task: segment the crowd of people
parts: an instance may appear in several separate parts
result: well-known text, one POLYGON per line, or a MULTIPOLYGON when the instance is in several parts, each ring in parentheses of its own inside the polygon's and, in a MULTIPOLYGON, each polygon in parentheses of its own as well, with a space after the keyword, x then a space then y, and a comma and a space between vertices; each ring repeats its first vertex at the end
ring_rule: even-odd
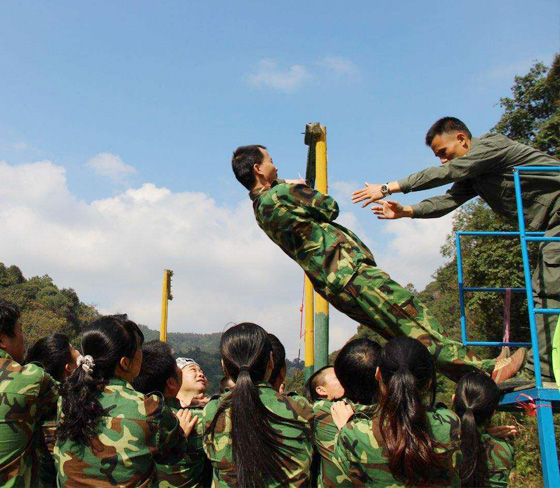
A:
POLYGON ((0 484, 12 487, 193 487, 368 486, 377 487, 422 486, 507 487, 514 451, 504 438, 504 429, 491 430, 490 423, 500 397, 496 383, 484 372, 469 372, 459 380, 451 409, 435 403, 436 373, 434 357, 420 341, 406 337, 393 338, 383 346, 367 338, 352 339, 340 351, 333 365, 317 370, 307 382, 305 396, 284 391, 287 373, 286 356, 282 341, 252 322, 235 325, 223 332, 220 347, 224 378, 220 383, 220 395, 206 396, 207 380, 199 364, 190 358, 175 357, 169 344, 158 341, 145 342, 140 328, 125 315, 102 316, 84 329, 78 349, 63 334, 55 333, 39 340, 25 352, 19 307, 0 299, 0 484))

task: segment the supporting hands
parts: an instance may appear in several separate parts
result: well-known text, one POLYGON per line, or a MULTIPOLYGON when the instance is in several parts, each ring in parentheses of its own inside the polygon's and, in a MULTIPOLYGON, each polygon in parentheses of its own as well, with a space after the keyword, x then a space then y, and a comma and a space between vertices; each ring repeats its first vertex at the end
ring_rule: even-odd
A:
POLYGON ((196 414, 193 418, 191 410, 186 409, 182 409, 177 412, 177 417, 179 421, 180 426, 184 433, 186 438, 187 436, 188 438, 193 429, 199 417, 196 414))
POLYGON ((354 191, 352 195, 352 202, 355 204, 364 201, 362 208, 367 206, 372 203, 385 197, 381 191, 382 184, 372 184, 365 182, 366 187, 359 190, 354 191))
POLYGON ((385 200, 381 202, 375 202, 376 206, 372 207, 372 210, 375 215, 377 215, 378 219, 397 219, 405 217, 413 217, 413 212, 411 206, 404 206, 398 202, 389 200, 385 200))
POLYGON ((354 409, 344 401, 336 401, 331 407, 331 412, 334 422, 339 430, 343 428, 354 413, 354 409))
POLYGON ((519 432, 516 425, 498 425, 496 426, 491 426, 487 428, 487 432, 493 437, 504 439, 517 435, 519 432))

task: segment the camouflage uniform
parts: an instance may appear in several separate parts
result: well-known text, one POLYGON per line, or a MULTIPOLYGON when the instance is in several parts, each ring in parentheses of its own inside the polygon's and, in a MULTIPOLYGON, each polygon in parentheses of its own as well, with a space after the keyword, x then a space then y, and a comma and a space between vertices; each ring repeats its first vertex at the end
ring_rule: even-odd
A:
MULTIPOLYGON (((389 470, 386 446, 380 432, 378 415, 369 413, 356 413, 341 431, 336 441, 334 462, 338 467, 338 472, 334 479, 325 484, 326 488, 337 487, 363 487, 370 486, 392 488, 405 488, 404 484, 393 477, 389 470)), ((435 477, 433 486, 460 487, 460 482, 457 470, 461 460, 460 445, 460 418, 450 410, 438 406, 434 410, 426 412, 431 430, 431 437, 436 441, 447 446, 443 448, 437 448, 439 452, 449 452, 449 460, 448 469, 435 477)))
MULTIPOLYGON (((333 420, 331 412, 332 401, 324 400, 319 400, 313 403, 314 423, 314 444, 320 456, 320 466, 317 485, 322 488, 328 486, 337 486, 336 477, 340 472, 334 460, 334 455, 336 442, 336 438, 339 432, 337 427, 333 420)), ((345 401, 351 405, 355 412, 372 417, 376 405, 363 405, 354 403, 347 400, 345 401)))
MULTIPOLYGON (((284 418, 301 422, 301 428, 283 425, 272 422, 272 427, 285 437, 282 443, 296 450, 294 452, 285 451, 286 457, 283 468, 287 476, 290 487, 300 487, 309 486, 312 450, 312 409, 307 400, 302 397, 294 397, 276 392, 268 383, 261 382, 256 385, 262 402, 268 410, 284 418)), ((213 487, 236 487, 237 478, 233 458, 231 432, 231 422, 230 411, 226 411, 219 420, 212 438, 207 434, 204 438, 204 449, 212 464, 214 471, 213 487)), ((218 398, 211 400, 205 407, 202 418, 204 429, 208 428, 214 417, 220 404, 227 395, 223 395, 218 398)), ((276 482, 270 482, 265 485, 270 488, 283 486, 276 482)))
MULTIPOLYGON (((202 409, 198 408, 189 408, 193 416, 198 416, 199 419, 196 424, 188 439, 187 446, 187 450, 185 455, 177 464, 156 464, 158 488, 196 488, 206 486, 203 479, 205 472, 205 464, 208 462, 203 449, 203 440, 202 409)), ((167 398, 165 402, 175 414, 182 408, 179 400, 175 398, 167 398)))
MULTIPOLYGON (((55 411, 44 420, 40 430, 35 437, 34 441, 35 443, 34 448, 36 452, 38 460, 38 478, 43 488, 55 488, 57 485, 57 474, 53 456, 54 447, 56 440, 56 434, 57 424, 56 411, 55 411)), ((54 380, 59 391, 61 387, 60 382, 54 380)))
POLYGON ((55 382, 40 366, 33 364, 23 366, 14 361, 5 351, 0 350, 0 487, 25 487, 36 486, 36 459, 33 447, 33 440, 39 429, 41 418, 55 414, 58 392, 55 382))
POLYGON ((439 370, 454 381, 467 372, 479 370, 491 371, 496 363, 492 360, 482 360, 459 342, 449 338, 441 325, 421 302, 407 290, 394 281, 384 272, 377 267, 371 251, 353 232, 334 222, 339 212, 338 205, 332 197, 322 194, 303 184, 290 184, 277 179, 270 187, 252 191, 250 195, 258 224, 277 245, 303 268, 317 292, 339 310, 360 323, 367 325, 387 339, 403 335, 418 339, 426 346, 434 357, 439 370))
POLYGON ((138 392, 125 380, 118 378, 111 378, 98 398, 107 415, 100 419, 98 435, 91 439, 91 445, 78 445, 70 440, 62 441, 57 439, 54 451, 59 483, 62 488, 71 487, 93 487, 98 488, 118 486, 123 487, 150 487, 155 476, 155 462, 176 463, 184 456, 187 442, 178 420, 159 395, 146 396, 138 392))
POLYGON ((512 446, 504 440, 491 437, 488 433, 483 432, 481 437, 484 444, 487 455, 488 476, 485 488, 507 488, 509 481, 509 474, 513 467, 514 453, 512 446))

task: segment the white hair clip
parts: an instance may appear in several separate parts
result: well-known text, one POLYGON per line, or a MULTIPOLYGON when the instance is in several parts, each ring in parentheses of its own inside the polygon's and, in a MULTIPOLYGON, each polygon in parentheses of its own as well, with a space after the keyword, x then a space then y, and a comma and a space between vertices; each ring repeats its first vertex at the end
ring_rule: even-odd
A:
POLYGON ((95 367, 95 363, 92 356, 90 355, 80 355, 77 359, 77 366, 82 368, 86 373, 91 375, 93 372, 93 368, 95 367))

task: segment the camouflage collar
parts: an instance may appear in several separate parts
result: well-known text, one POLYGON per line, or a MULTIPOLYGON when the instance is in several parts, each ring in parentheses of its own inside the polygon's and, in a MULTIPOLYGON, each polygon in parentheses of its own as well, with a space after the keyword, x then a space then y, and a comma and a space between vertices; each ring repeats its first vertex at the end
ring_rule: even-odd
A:
POLYGON ((275 186, 281 183, 284 183, 284 180, 280 179, 275 179, 269 187, 266 186, 255 189, 250 191, 249 194, 250 199, 253 201, 264 192, 269 190, 275 186))
POLYGON ((107 386, 120 386, 129 389, 134 390, 133 386, 128 382, 125 380, 121 378, 115 377, 111 377, 108 381, 106 385, 107 386))
POLYGON ((0 349, 0 358, 5 358, 13 361, 13 359, 10 355, 10 354, 5 351, 6 350, 0 349))

